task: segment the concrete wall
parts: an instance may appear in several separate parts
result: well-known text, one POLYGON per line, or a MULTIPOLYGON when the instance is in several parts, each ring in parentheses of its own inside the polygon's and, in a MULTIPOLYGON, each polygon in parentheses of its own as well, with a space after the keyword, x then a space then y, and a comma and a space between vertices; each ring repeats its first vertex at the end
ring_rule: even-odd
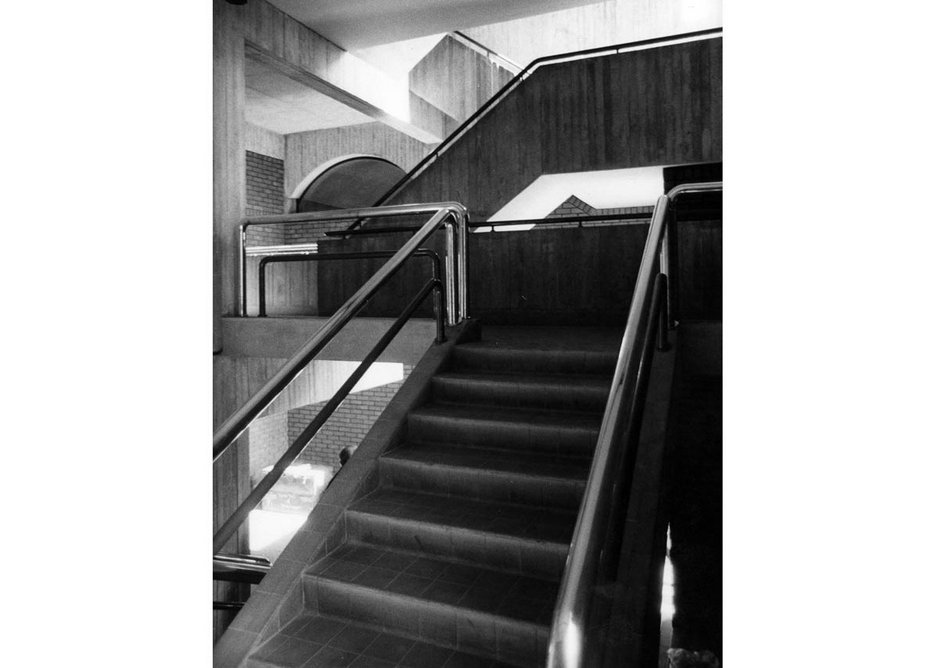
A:
POLYGON ((524 66, 538 57, 718 27, 722 26, 722 0, 607 0, 568 9, 466 29, 465 33, 493 50, 514 60, 524 66))
POLYGON ((475 220, 486 220, 541 175, 719 161, 722 155, 722 38, 718 38, 548 65, 536 70, 393 198, 392 203, 456 200, 466 205, 475 220))

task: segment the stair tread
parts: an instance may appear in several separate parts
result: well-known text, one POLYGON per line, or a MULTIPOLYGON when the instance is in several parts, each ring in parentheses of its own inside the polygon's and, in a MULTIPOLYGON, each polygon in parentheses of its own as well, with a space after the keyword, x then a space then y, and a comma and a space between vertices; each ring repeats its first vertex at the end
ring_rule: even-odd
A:
POLYGON ((440 417, 460 419, 469 419, 483 421, 513 423, 531 423, 562 428, 598 429, 603 415, 574 410, 540 409, 525 407, 484 406, 435 401, 411 411, 411 415, 418 416, 440 417))
POLYGON ((530 348, 544 350, 567 350, 616 353, 621 343, 624 327, 540 326, 488 326, 483 329, 480 340, 465 343, 459 345, 517 348, 530 348))
POLYGON ((535 578, 466 562, 391 548, 379 548, 359 543, 348 543, 334 553, 321 559, 306 570, 306 575, 382 592, 378 596, 405 596, 544 627, 549 624, 559 586, 557 579, 535 578))
POLYGON ((562 385, 580 388, 594 388, 608 390, 611 384, 612 375, 606 376, 591 374, 558 373, 553 374, 543 373, 531 373, 520 371, 501 371, 487 370, 461 369, 459 370, 442 372, 435 374, 434 379, 467 381, 472 382, 509 383, 524 384, 562 385))
POLYGON ((485 668, 514 668, 517 664, 480 657, 347 619, 309 612, 296 617, 250 656, 249 666, 276 666, 280 668, 312 668, 331 665, 380 666, 396 666, 400 668, 423 668, 427 666, 477 666, 485 668))
POLYGON ((518 504, 500 503, 383 488, 378 489, 350 505, 349 511, 389 517, 399 520, 437 524, 464 530, 483 532, 541 542, 552 543, 568 546, 572 536, 577 511, 518 504))
POLYGON ((498 448, 489 448, 447 444, 407 441, 400 447, 382 455, 382 459, 387 459, 423 465, 470 469, 520 475, 586 481, 592 460, 586 457, 547 455, 535 452, 498 448))

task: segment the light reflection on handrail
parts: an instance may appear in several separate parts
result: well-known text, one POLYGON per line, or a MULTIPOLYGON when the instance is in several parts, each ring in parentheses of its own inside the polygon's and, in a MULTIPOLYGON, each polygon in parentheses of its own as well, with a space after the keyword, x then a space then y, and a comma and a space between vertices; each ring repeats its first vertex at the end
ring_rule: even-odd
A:
MULTIPOLYGON (((655 207, 632 297, 628 317, 587 483, 579 511, 554 612, 548 649, 548 668, 580 668, 583 664, 584 635, 588 622, 589 604, 601 574, 599 566, 606 524, 601 520, 610 509, 602 504, 608 503, 613 484, 614 462, 620 454, 622 435, 636 428, 641 419, 641 411, 634 410, 640 367, 644 362, 642 339, 651 313, 653 284, 659 262, 670 254, 664 246, 666 225, 672 201, 686 194, 722 191, 722 181, 679 185, 659 198, 655 207)), ((619 497, 627 505, 631 480, 624 480, 625 490, 619 497)), ((670 289, 677 290, 675 280, 670 289)), ((671 267, 671 278, 676 274, 671 267)))

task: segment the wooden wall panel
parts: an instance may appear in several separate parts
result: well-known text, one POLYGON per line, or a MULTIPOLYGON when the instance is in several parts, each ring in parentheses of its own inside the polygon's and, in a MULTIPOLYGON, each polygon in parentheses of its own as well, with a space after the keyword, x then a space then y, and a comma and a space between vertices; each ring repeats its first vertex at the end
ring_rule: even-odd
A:
POLYGON ((397 203, 456 199, 466 204, 475 219, 486 219, 541 174, 714 161, 721 160, 722 107, 720 98, 722 39, 713 39, 541 67, 393 199, 397 203))

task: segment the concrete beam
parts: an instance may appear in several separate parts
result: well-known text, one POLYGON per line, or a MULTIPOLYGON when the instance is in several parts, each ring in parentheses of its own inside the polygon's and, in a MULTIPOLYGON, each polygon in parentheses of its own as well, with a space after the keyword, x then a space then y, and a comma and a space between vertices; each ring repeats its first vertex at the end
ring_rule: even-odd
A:
POLYGON ((445 121, 442 112, 436 111, 441 118, 411 117, 409 84, 406 77, 395 78, 364 60, 349 53, 266 2, 252 2, 247 6, 248 12, 245 18, 245 55, 276 69, 292 79, 425 143, 439 143, 443 138, 438 134, 445 121))
MULTIPOLYGON (((324 317, 266 318, 222 318, 222 327, 224 346, 222 354, 233 357, 289 358, 324 325, 328 318, 324 317)), ((354 318, 343 331, 316 359, 345 360, 350 361, 361 360, 393 322, 393 318, 354 318)), ((435 339, 435 323, 432 319, 412 318, 405 326, 377 361, 416 364, 435 339)))

